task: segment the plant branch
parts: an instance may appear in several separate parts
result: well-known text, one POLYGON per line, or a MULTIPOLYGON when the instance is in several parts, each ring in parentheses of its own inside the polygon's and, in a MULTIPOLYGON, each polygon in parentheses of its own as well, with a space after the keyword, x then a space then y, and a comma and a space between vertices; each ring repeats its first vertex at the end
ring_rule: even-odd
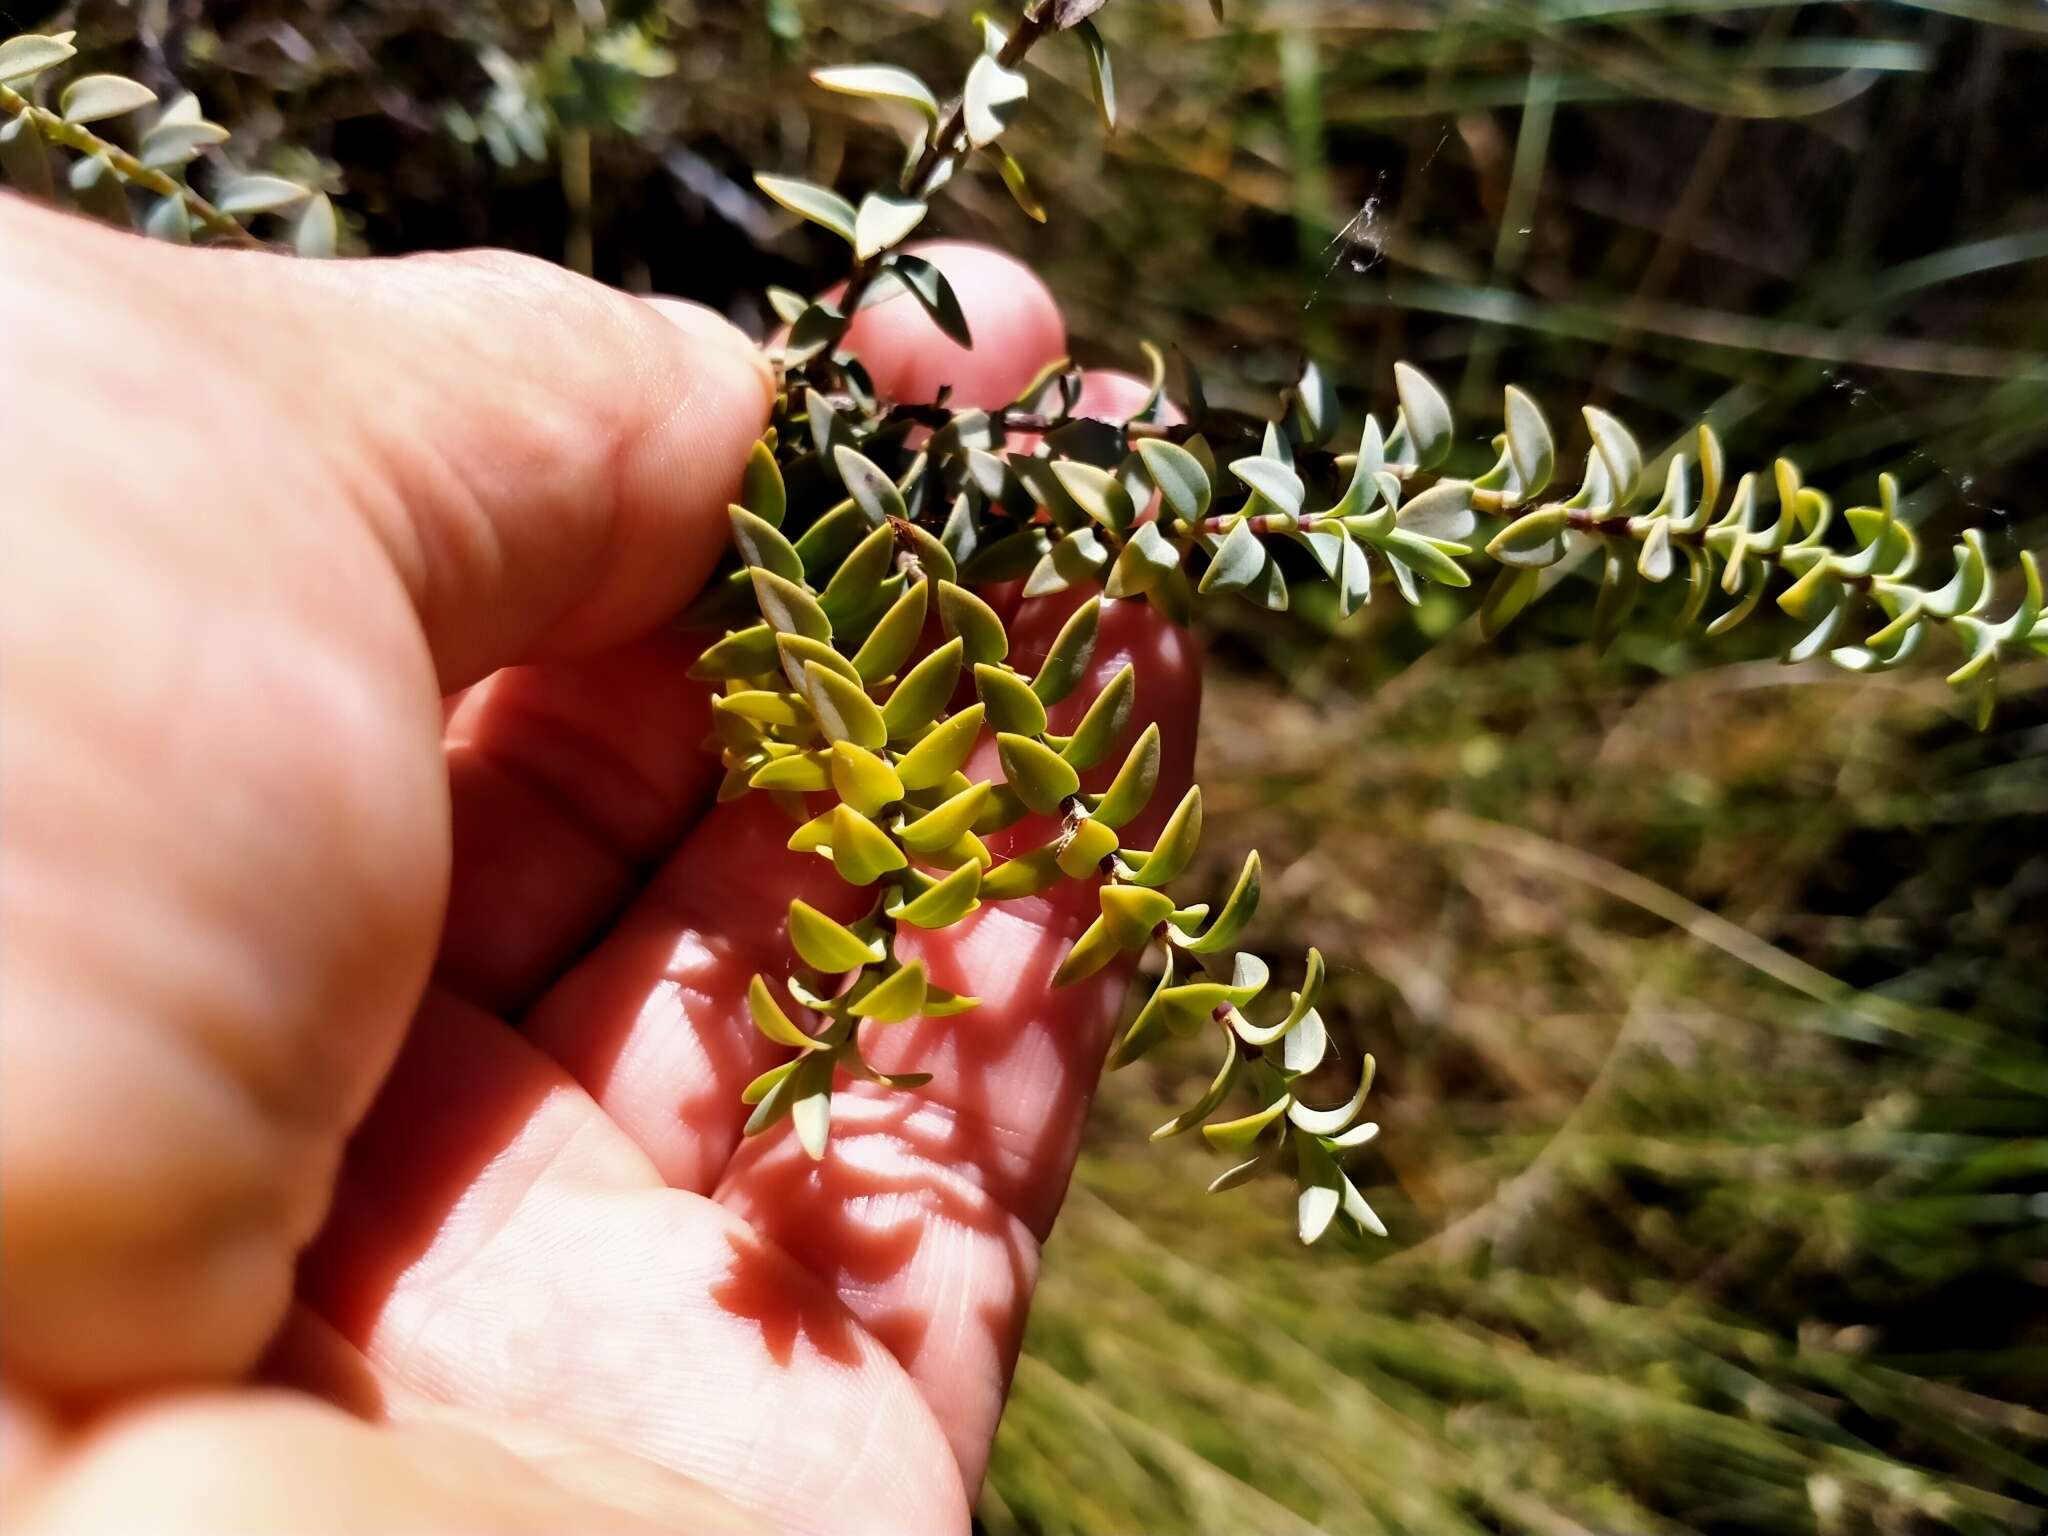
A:
POLYGON ((212 234, 250 249, 264 249, 264 243, 248 233, 233 217, 221 211, 186 184, 156 168, 148 167, 133 155, 83 127, 33 103, 11 88, 0 84, 0 110, 11 116, 25 117, 44 138, 84 155, 104 158, 125 181, 165 197, 181 198, 193 218, 212 234))

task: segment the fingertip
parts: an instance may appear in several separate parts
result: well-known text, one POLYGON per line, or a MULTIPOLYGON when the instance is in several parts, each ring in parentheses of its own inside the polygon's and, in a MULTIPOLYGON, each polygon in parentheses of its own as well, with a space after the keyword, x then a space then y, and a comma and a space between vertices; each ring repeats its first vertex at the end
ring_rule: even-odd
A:
POLYGON ((763 419, 773 407, 776 391, 775 380, 765 354, 745 333, 711 308, 688 300, 659 295, 643 296, 641 301, 686 335, 694 345, 736 364, 756 380, 761 391, 763 419))
POLYGON ((909 252, 933 263, 948 278, 968 322, 974 345, 965 349, 945 335, 915 299, 904 293, 859 312, 848 329, 848 344, 867 368, 879 394, 899 401, 931 401, 948 389, 952 405, 989 410, 1013 400, 1046 364, 1066 354, 1065 324, 1050 291, 1026 265, 1003 253, 966 242, 934 242, 911 247, 909 252))

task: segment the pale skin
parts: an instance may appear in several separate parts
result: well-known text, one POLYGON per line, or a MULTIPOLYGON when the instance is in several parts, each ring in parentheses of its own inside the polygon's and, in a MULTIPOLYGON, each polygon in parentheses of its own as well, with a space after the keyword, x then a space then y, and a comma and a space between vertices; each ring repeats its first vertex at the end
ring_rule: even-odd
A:
MULTIPOLYGON (((491 254, 333 263, 164 248, 0 195, 0 1367, 0 1521, 9 1530, 961 1531, 982 1478, 1044 1240, 1067 1185, 1123 976, 1052 992, 1050 972, 1094 909, 1087 887, 990 908, 922 945, 936 982, 985 999, 977 1013, 875 1034, 870 1059, 935 1074, 921 1090, 846 1088, 822 1165, 782 1130, 742 1143, 740 1086, 776 1057, 745 1021, 747 976, 788 966, 782 916, 793 895, 851 917, 867 899, 784 845, 790 824, 761 796, 714 808, 705 689, 685 676, 699 638, 670 624, 725 548, 725 508, 771 401, 761 354, 708 311, 624 297, 531 260, 491 254)), ((1057 308, 1028 272, 984 250, 937 246, 977 335, 963 352, 902 298, 863 313, 853 338, 885 394, 1000 405, 1066 343, 1057 308)), ((1115 604, 1073 714, 1126 658, 1139 664, 1137 714, 1165 730, 1162 808, 1187 785, 1199 682, 1190 644, 1135 604, 1115 604)), ((1042 654, 1068 606, 1000 595, 1017 655, 1042 654)), ((1135 406, 1128 379, 1091 381, 1092 410, 1135 406)))

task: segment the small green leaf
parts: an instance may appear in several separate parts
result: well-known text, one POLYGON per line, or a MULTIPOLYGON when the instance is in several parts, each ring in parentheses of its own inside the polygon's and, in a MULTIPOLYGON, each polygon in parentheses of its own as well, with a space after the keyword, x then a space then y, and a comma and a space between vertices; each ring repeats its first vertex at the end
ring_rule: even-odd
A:
POLYGON ((854 970, 879 962, 884 957, 880 941, 864 940, 844 925, 801 900, 791 900, 788 916, 790 937, 793 946, 804 962, 821 973, 832 975, 854 970))
POLYGON ((1134 883, 1155 888, 1169 883, 1185 871, 1194 856, 1203 828, 1203 809, 1199 786, 1191 786, 1169 818, 1152 850, 1131 877, 1134 883))
POLYGON ((751 787, 802 793, 822 791, 830 786, 829 760, 821 753, 799 752, 772 758, 753 771, 747 782, 751 787))
POLYGON ((1215 591, 1227 592, 1253 587, 1263 575, 1270 560, 1269 553, 1248 522, 1240 521, 1232 529, 1215 552, 1198 585, 1198 590, 1205 594, 1215 591))
MULTIPOLYGON (((81 77, 70 83, 60 95, 59 113, 67 122, 82 125, 121 115, 158 100, 155 93, 140 82, 113 74, 96 74, 81 77)), ((301 188, 298 196, 306 195, 301 188)))
POLYGON ((863 814, 871 816, 903 797, 904 789, 894 769, 881 757, 844 739, 833 742, 830 755, 831 783, 841 799, 863 814))
POLYGON ((773 670, 777 664, 776 632, 769 624, 761 623, 729 634, 706 649, 691 667, 689 676, 702 680, 714 680, 751 677, 773 670))
POLYGON ((915 793, 941 785, 964 764, 974 747, 984 724, 985 707, 977 703, 943 720, 897 762, 897 773, 907 789, 915 793))
POLYGON ((972 828, 989 801, 991 785, 987 781, 975 783, 942 801, 939 805, 901 827, 896 835, 905 847, 922 854, 933 854, 950 847, 972 828))
POLYGON ((1113 569, 1104 589, 1107 596, 1120 599, 1145 595, 1154 589, 1162 576, 1180 569, 1180 554, 1161 533, 1156 522, 1147 522, 1138 527, 1118 555, 1113 569))
POLYGON ((1056 845, 1048 844, 1025 854, 1010 858, 982 875, 981 895, 984 900, 1006 900, 1034 894, 1050 887, 1062 878, 1056 845))
POLYGON ((169 120, 166 116, 143 135, 136 157, 145 165, 153 169, 168 169, 187 164, 207 149, 226 141, 230 135, 223 125, 202 120, 169 120))
POLYGON ((0 86, 31 79, 42 72, 75 56, 76 50, 70 40, 75 34, 67 32, 60 35, 22 34, 0 41, 0 86))
MULTIPOLYGON (((812 851, 829 850, 835 869, 842 879, 853 885, 868 885, 884 874, 906 866, 907 860, 899 847, 870 819, 842 803, 826 814, 828 843, 817 845, 812 851)), ((807 828, 800 828, 790 846, 800 852, 799 840, 804 839, 807 828)))
POLYGON ((863 680, 851 663, 828 644, 802 635, 784 633, 776 636, 778 658, 785 677, 796 692, 809 704, 812 693, 805 667, 814 664, 835 673, 851 684, 859 687, 863 680))
POLYGON ((1211 478, 1195 454, 1164 439, 1140 439, 1137 450, 1149 476, 1159 490, 1165 505, 1184 524, 1193 526, 1206 515, 1213 493, 1211 478))
MULTIPOLYGON (((917 582, 906 589, 877 622, 852 658, 852 665, 864 683, 875 684, 896 673, 913 650, 922 631, 928 604, 927 583, 917 582)), ((891 723, 891 736, 899 734, 891 723)))
POLYGON ((775 1000, 764 978, 757 973, 750 981, 747 998, 750 1015, 760 1033, 775 1043, 808 1051, 818 1049, 821 1042, 803 1032, 787 1015, 775 1000))
POLYGON ((1091 598, 1073 612, 1062 627, 1029 687, 1044 705, 1056 704, 1069 695, 1085 675, 1092 656, 1099 626, 1101 604, 1099 598, 1091 598))
POLYGON ((739 505, 730 505, 728 513, 735 546, 748 566, 764 569, 793 583, 801 584, 804 580, 803 564, 795 549, 772 523, 739 505))
POLYGON ((879 193, 869 193, 861 202, 855 216, 854 245, 857 259, 865 261, 900 243, 928 215, 928 205, 921 199, 902 198, 879 193))
POLYGON ((326 260, 335 257, 339 236, 338 219, 332 200, 323 193, 314 193, 294 222, 291 240, 293 251, 302 259, 326 260))
POLYGON ((157 200, 144 222, 145 232, 152 238, 179 245, 190 245, 192 235, 192 222, 183 194, 174 194, 157 200))
POLYGON ((1420 370, 1404 362, 1397 362, 1394 367, 1397 393, 1401 408, 1397 432, 1403 435, 1416 467, 1431 469, 1448 454, 1452 443, 1453 423, 1450 407, 1440 389, 1420 370))
POLYGON ((982 870, 978 863, 968 860, 929 888, 891 913, 897 922, 927 929, 939 929, 947 927, 978 908, 982 870))
POLYGON ((812 81, 825 89, 841 94, 868 99, 903 103, 916 107, 936 123, 941 106, 930 88, 916 75, 908 70, 885 64, 852 64, 820 68, 811 72, 812 81))
POLYGON ((238 217, 278 211, 295 206, 312 195, 310 189, 280 177, 260 174, 236 177, 225 183, 215 198, 216 205, 221 212, 238 217))
POLYGON ((1236 460, 1227 465, 1231 473, 1280 511, 1289 515, 1298 515, 1302 509, 1304 490, 1300 476, 1292 466, 1272 458, 1256 456, 1236 460))
POLYGON ((1184 1133, 1202 1122, 1221 1104, 1236 1080, 1243 1058, 1233 1042, 1226 1038, 1223 1061, 1205 1092, 1196 1103, 1152 1132, 1150 1139, 1156 1141, 1184 1133))
POLYGON ((1063 758, 1075 769, 1085 771, 1103 760, 1121 739, 1129 720, 1135 697, 1135 666, 1127 662, 1110 680, 1093 701, 1061 751, 1063 758))
POLYGON ((941 581, 938 588, 941 623, 947 634, 962 639, 967 661, 978 663, 999 663, 1008 653, 1008 639, 1000 619, 986 602, 971 592, 951 582, 941 581))
POLYGON ((1083 43, 1088 55, 1094 92, 1106 131, 1113 132, 1116 126, 1116 99, 1112 64, 1106 44, 1092 21, 1084 19, 1074 24, 1073 30, 1083 43))
POLYGON ((1482 635, 1489 639, 1500 633, 1536 595, 1540 584, 1540 574, 1537 568, 1506 566, 1497 575, 1482 601, 1479 613, 1482 635))
POLYGON ((1078 775, 1072 766, 1043 742, 1031 737, 998 731, 996 738, 999 757, 1007 782, 1031 809, 1041 814, 1052 814, 1058 811, 1064 801, 1079 790, 1078 775))
POLYGON ((1529 512, 1512 522, 1487 545, 1487 554, 1503 565, 1534 570, 1553 564, 1562 559, 1567 551, 1566 536, 1571 514, 1562 507, 1548 507, 1529 512))
POLYGON ((1174 909, 1174 900, 1162 892, 1129 885, 1105 883, 1098 894, 1102 916, 1118 946, 1132 952, 1143 949, 1174 909))
MULTIPOLYGON (((958 678, 964 652, 963 643, 956 638, 936 648, 907 672, 892 690, 883 708, 884 722, 892 741, 910 738, 932 721, 950 700, 958 678)), ((912 788, 930 787, 922 784, 910 784, 912 788)), ((912 591, 923 592, 922 583, 912 591)))
POLYGON ((1234 945, 1255 912, 1260 898, 1261 870, 1260 856, 1255 849, 1247 858, 1238 880, 1220 911, 1202 934, 1195 938, 1181 941, 1181 947, 1193 953, 1216 953, 1234 945))
POLYGON ((832 459, 851 497, 873 526, 878 528, 891 519, 904 519, 907 513, 903 497, 893 481, 875 464, 853 448, 840 443, 833 450, 832 459))
POLYGON ((790 1109, 791 1119, 801 1146, 813 1160, 822 1160, 828 1143, 831 1112, 830 1061, 823 1054, 802 1058, 798 1072, 787 1081, 794 1086, 800 1079, 807 1079, 803 1089, 794 1092, 790 1109), (805 1069, 822 1066, 822 1072, 814 1074, 805 1069))
POLYGON ((1470 502, 1473 488, 1467 481, 1444 480, 1428 488, 1400 507, 1397 515, 1398 527, 1403 531, 1440 543, 1460 545, 1469 538, 1478 524, 1470 502))
POLYGON ((1548 485, 1555 471, 1555 443, 1551 429, 1539 405, 1517 386, 1510 385, 1505 388, 1505 424, 1510 453, 1523 497, 1534 497, 1548 485))
POLYGON ((1343 1176, 1329 1155, 1314 1138, 1296 1137, 1299 1176, 1302 1182, 1297 1201, 1298 1235, 1303 1244, 1313 1244, 1326 1233, 1342 1206, 1343 1176))
POLYGON ((827 188, 796 178, 756 174, 754 180, 761 191, 787 210, 834 233, 851 244, 855 239, 856 209, 848 200, 827 188))
POLYGON ((1204 1139, 1219 1150, 1238 1151, 1249 1149, 1263 1133, 1285 1114, 1292 1100, 1283 1095, 1252 1114, 1235 1120, 1208 1124, 1203 1127, 1204 1139))
POLYGON ((1641 450, 1632 434, 1612 415, 1595 407, 1582 407, 1582 413, 1593 439, 1595 448, 1606 468, 1611 485, 1611 506, 1618 508, 1625 505, 1634 495, 1641 477, 1643 462, 1641 450))
POLYGON ((1156 786, 1160 767, 1161 739, 1158 724, 1149 724, 1132 748, 1111 784, 1091 811, 1092 818, 1110 828, 1119 828, 1135 818, 1147 805, 1156 786))
POLYGON ((1638 554, 1637 569, 1642 578, 1654 583, 1660 583, 1670 576, 1674 568, 1674 558, 1671 540, 1671 523, 1666 517, 1653 520, 1644 538, 1638 554))
POLYGON ((850 741, 859 747, 880 748, 889 738, 883 715, 860 686, 849 681, 839 673, 812 661, 805 664, 807 693, 821 729, 831 741, 850 741))
POLYGON ((1018 207, 1036 223, 1046 223, 1047 212, 1032 190, 1021 165, 1006 151, 997 146, 990 146, 984 152, 995 158, 1000 176, 1018 207))
MULTIPOLYGON (((1462 588, 1470 585, 1470 574, 1436 543, 1405 528, 1397 528, 1385 536, 1381 543, 1382 552, 1391 560, 1419 572, 1428 579, 1449 587, 1462 588)), ((1414 598, 1404 591, 1411 602, 1414 598)))
POLYGON ((771 526, 779 529, 786 515, 786 492, 782 475, 773 451, 765 441, 757 441, 750 450, 741 485, 740 501, 746 508, 771 526))
POLYGON ((54 191, 54 178, 46 144, 34 120, 26 115, 0 122, 0 174, 20 192, 32 198, 48 200, 54 191))
POLYGON ((1023 75, 1000 64, 992 55, 985 54, 976 58, 969 71, 963 97, 963 123, 970 146, 980 148, 992 144, 1016 116, 1028 94, 1028 82, 1023 75))
POLYGON ((1058 854, 1060 870, 1072 879, 1088 879, 1101 872, 1102 862, 1116 851, 1118 840, 1113 830, 1102 822, 1092 819, 1083 819, 1063 841, 1058 854))
POLYGON ((852 1001, 851 1012, 856 1016, 884 1024, 899 1022, 920 1015, 924 1007, 928 985, 924 964, 920 959, 890 974, 852 1001))
POLYGON ((803 587, 770 571, 755 566, 750 572, 757 603, 764 619, 778 632, 799 635, 822 643, 830 641, 832 634, 831 621, 813 595, 803 587))
POLYGON ((1095 465, 1072 459, 1058 459, 1051 462, 1052 472, 1072 500, 1091 519, 1118 534, 1127 530, 1135 519, 1136 511, 1131 498, 1113 474, 1095 465))
POLYGON ((1083 979, 1098 971, 1117 955, 1119 947, 1111 936, 1106 919, 1097 918, 1073 944, 1057 969, 1052 980, 1053 987, 1062 987, 1083 979))
POLYGON ((1298 1128, 1315 1136, 1333 1136, 1345 1129, 1356 1119, 1366 1100, 1375 1076, 1375 1060, 1369 1053, 1364 1059, 1359 1082, 1351 1099, 1344 1104, 1328 1110, 1316 1111, 1296 1102, 1288 1111, 1290 1120, 1298 1128))
POLYGON ((784 1062, 760 1074, 749 1082, 741 1092, 742 1103, 751 1105, 760 1103, 774 1090, 781 1085, 795 1072, 802 1058, 796 1058, 784 1062))
POLYGON ((1047 718, 1044 705, 1028 683, 1003 666, 980 663, 974 667, 975 690, 986 707, 990 722, 998 731, 1037 737, 1045 731, 1047 718))

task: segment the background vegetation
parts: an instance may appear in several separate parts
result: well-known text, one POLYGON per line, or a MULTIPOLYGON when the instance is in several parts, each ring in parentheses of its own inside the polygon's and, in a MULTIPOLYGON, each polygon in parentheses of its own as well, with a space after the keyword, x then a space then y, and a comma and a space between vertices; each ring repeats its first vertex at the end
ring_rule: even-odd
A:
MULTIPOLYGON (((1218 610, 1203 767, 1218 882, 1256 841, 1273 871, 1254 946, 1330 957, 1332 1026, 1347 1055, 1378 1054, 1383 1135, 1367 1191, 1394 1240, 1303 1255, 1279 1190, 1208 1198, 1200 1146, 1146 1147, 1145 1132, 1198 1089, 1204 1059, 1148 1063, 1110 1084, 1049 1268, 981 1513, 993 1532, 2008 1531, 2048 1526, 2048 923, 2048 663, 2011 672, 1992 731, 1970 732, 1936 677, 1779 667, 1761 631, 1730 651, 1638 629, 1603 659, 1581 645, 1590 605, 1560 591, 1483 649, 1457 595, 1437 590, 1415 615, 1384 598, 1356 618, 1218 610)), ((1841 4, 1762 0, 1234 0, 1222 25, 1196 0, 1116 0, 1100 17, 1117 59, 1123 127, 1101 135, 1078 49, 1047 50, 1053 76, 1012 138, 1053 218, 1030 225, 991 176, 940 202, 928 228, 1020 250, 1064 299, 1083 361, 1133 365, 1140 335, 1185 347, 1221 395, 1256 400, 1312 348, 1357 410, 1385 404, 1393 358, 1422 361, 1476 413, 1512 378, 1565 419, 1582 399, 1618 406, 1648 442, 1709 411, 1742 464, 1787 446, 1818 485, 1866 500, 1879 470, 1899 474, 1926 543, 1980 522, 1998 559, 2043 543, 2048 436, 2048 13, 2032 0, 1841 4)), ((896 152, 860 105, 807 86, 813 64, 883 57, 953 80, 968 44, 967 7, 926 0, 457 3, 9 4, 9 29, 79 25, 89 61, 196 88, 249 163, 318 177, 340 194, 350 242, 380 252, 486 241, 548 253, 618 282, 704 297, 760 329, 764 281, 815 287, 838 256, 751 191, 753 167, 860 185, 888 175, 896 152)))

